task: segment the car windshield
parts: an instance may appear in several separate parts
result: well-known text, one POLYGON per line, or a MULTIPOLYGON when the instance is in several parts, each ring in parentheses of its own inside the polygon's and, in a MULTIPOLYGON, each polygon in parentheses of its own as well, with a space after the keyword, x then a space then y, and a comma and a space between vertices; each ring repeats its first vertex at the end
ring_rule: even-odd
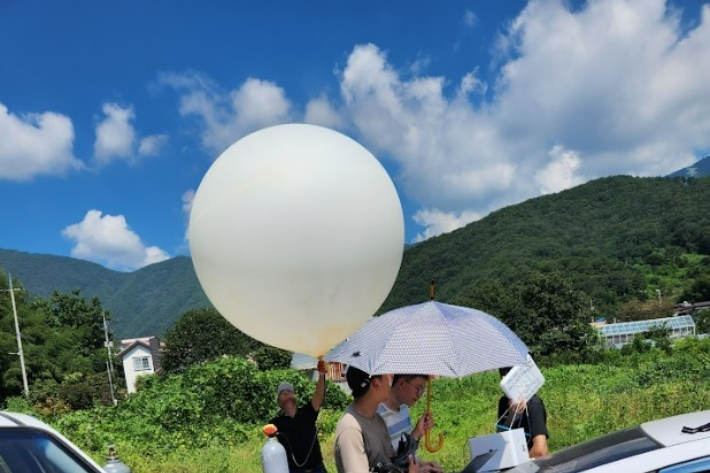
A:
POLYGON ((547 472, 566 473, 574 473, 584 471, 605 464, 660 448, 662 446, 650 438, 638 427, 634 427, 609 434, 556 452, 548 456, 506 471, 506 473, 528 473, 532 472, 543 473, 547 472))
POLYGON ((24 427, 15 427, 11 428, 0 428, 0 473, 98 473, 95 469, 53 437, 40 430, 24 427))

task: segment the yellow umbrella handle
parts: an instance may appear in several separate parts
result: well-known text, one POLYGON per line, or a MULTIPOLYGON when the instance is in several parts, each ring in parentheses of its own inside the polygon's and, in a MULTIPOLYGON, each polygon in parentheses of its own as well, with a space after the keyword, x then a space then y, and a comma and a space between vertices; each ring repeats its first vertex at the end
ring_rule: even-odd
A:
MULTIPOLYGON (((425 432, 425 447, 430 453, 434 453, 440 450, 443 446, 444 442, 444 437, 440 432, 439 436, 439 440, 437 446, 432 446, 430 442, 430 429, 425 432)), ((431 394, 432 390, 431 383, 431 377, 429 377, 427 383, 427 403, 426 412, 431 414, 431 394)))

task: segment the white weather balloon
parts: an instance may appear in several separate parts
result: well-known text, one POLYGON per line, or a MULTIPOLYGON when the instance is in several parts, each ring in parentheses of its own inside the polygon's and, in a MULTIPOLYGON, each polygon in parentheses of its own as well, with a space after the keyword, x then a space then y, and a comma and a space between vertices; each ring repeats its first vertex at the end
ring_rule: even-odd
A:
POLYGON ((188 233, 193 263, 199 280, 207 296, 221 314, 241 331, 261 341, 287 350, 320 356, 359 328, 380 306, 392 288, 401 263, 404 245, 404 225, 401 204, 391 179, 376 158, 354 140, 327 128, 302 124, 289 124, 262 129, 243 138, 231 146, 213 163, 200 184, 193 202, 188 233))

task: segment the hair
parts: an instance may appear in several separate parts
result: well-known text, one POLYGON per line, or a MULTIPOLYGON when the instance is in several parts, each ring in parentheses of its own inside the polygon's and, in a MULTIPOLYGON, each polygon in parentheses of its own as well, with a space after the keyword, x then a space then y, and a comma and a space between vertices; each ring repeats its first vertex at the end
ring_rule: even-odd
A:
POLYGON ((398 380, 403 379, 407 381, 412 381, 417 378, 422 378, 428 381, 429 377, 428 375, 420 374, 395 374, 393 378, 393 386, 395 385, 398 380))
POLYGON ((353 366, 348 366, 346 374, 346 379, 349 387, 350 387, 354 400, 363 397, 369 390, 372 379, 382 377, 382 375, 370 375, 359 369, 353 366))

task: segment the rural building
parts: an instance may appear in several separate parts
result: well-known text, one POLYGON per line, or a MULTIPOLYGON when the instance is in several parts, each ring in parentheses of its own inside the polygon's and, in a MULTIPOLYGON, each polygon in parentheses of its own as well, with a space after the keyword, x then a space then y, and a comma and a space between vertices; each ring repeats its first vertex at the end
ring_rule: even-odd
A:
POLYGON ((671 330, 670 338, 675 339, 695 335, 695 323, 693 319, 690 315, 680 315, 678 316, 638 321, 607 324, 598 324, 594 326, 599 332, 602 339, 607 346, 619 348, 633 341, 635 335, 645 332, 654 327, 666 327, 671 330))
POLYGON ((117 356, 121 359, 125 375, 127 390, 129 394, 136 391, 135 383, 137 378, 142 375, 158 373, 161 369, 160 356, 160 343, 157 337, 146 337, 142 338, 128 339, 121 340, 121 350, 117 356))
MULTIPOLYGON (((291 364, 291 368, 298 370, 305 371, 313 370, 317 363, 317 358, 310 355, 298 353, 293 353, 291 364)), ((345 367, 341 363, 335 362, 328 362, 328 370, 326 374, 326 379, 336 383, 341 382, 345 382, 345 367)), ((313 372, 311 377, 315 382, 317 375, 313 372)))

